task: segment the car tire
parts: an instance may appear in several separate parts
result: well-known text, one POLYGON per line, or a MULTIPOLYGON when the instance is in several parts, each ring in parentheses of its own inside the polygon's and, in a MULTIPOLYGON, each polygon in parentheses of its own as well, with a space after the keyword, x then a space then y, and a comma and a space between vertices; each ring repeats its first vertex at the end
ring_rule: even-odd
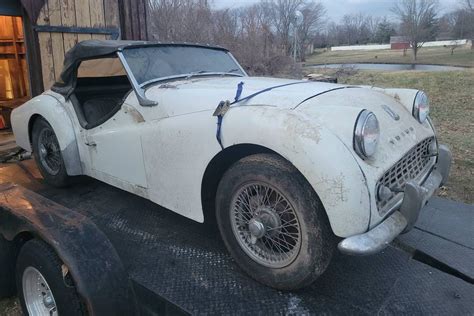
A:
POLYGON ((71 181, 71 177, 67 173, 63 158, 61 153, 56 135, 53 129, 47 121, 42 118, 38 118, 34 123, 32 131, 32 135, 33 155, 40 172, 47 183, 56 187, 64 187, 69 185, 71 181))
POLYGON ((278 155, 270 154, 259 154, 246 157, 237 162, 226 171, 218 186, 216 201, 216 217, 221 235, 227 248, 239 266, 257 281, 274 288, 284 290, 294 290, 307 286, 316 280, 328 267, 335 247, 335 238, 330 228, 326 213, 317 195, 306 180, 295 167, 278 155))
POLYGON ((13 243, 6 240, 0 234, 0 299, 13 296, 15 291, 14 282, 14 271, 15 266, 14 262, 15 254, 13 243))
POLYGON ((15 277, 18 294, 23 311, 25 315, 49 316, 51 314, 47 310, 56 310, 58 315, 85 315, 84 307, 74 285, 74 282, 68 272, 63 278, 63 264, 55 252, 49 245, 42 241, 37 239, 32 239, 24 244, 20 251, 17 260, 15 277), (36 279, 36 287, 32 286, 36 279), (39 296, 41 299, 34 299, 39 296))

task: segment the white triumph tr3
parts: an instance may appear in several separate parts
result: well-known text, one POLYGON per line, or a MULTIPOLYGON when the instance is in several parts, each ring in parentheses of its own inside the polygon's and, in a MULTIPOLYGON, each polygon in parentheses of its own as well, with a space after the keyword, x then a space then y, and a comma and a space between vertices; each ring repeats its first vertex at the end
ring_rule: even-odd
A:
POLYGON ((438 188, 446 182, 452 159, 450 149, 438 143, 429 113, 429 99, 423 91, 408 89, 389 89, 318 82, 249 76, 227 49, 207 45, 124 41, 106 41, 90 40, 79 43, 66 54, 63 71, 52 88, 15 109, 12 114, 12 124, 17 144, 33 154, 40 171, 46 181, 55 186, 66 186, 76 175, 86 175, 141 196, 192 220, 216 222, 228 250, 240 267, 256 280, 279 289, 297 289, 310 284, 325 271, 336 248, 345 254, 364 255, 376 253, 388 245, 396 237, 412 228, 421 209, 438 188))

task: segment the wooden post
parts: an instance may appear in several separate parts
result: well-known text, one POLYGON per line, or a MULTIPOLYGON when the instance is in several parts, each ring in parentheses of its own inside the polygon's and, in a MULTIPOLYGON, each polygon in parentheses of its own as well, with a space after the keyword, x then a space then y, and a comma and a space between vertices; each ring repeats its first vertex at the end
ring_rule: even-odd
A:
POLYGON ((26 52, 26 56, 28 72, 29 80, 30 95, 33 97, 39 95, 44 91, 42 71, 41 71, 41 57, 39 47, 38 35, 33 29, 33 24, 25 9, 23 7, 23 23, 24 37, 26 52))

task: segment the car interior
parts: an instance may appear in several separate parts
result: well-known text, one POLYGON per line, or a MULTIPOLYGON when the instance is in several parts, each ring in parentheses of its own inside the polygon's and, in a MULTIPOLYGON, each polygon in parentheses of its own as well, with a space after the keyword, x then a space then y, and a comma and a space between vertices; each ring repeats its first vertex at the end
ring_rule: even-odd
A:
POLYGON ((87 130, 100 125, 112 117, 121 107, 125 99, 132 90, 132 87, 118 58, 103 58, 98 59, 83 61, 78 69, 77 82, 73 93, 70 97, 77 114, 81 126, 87 130))

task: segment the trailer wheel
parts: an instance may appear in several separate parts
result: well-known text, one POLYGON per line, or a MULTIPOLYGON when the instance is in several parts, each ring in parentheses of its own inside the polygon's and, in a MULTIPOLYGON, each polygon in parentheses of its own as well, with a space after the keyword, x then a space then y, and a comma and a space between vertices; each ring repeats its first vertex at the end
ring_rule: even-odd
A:
POLYGON ((14 248, 11 242, 10 242, 5 239, 0 234, 0 299, 3 298, 9 297, 14 295, 14 277, 13 279, 14 271, 14 248))
POLYGON ((32 135, 33 155, 40 171, 45 180, 50 184, 56 187, 63 187, 70 184, 70 178, 67 174, 60 148, 55 132, 48 122, 42 118, 38 118, 33 125, 32 135))
POLYGON ((16 284, 22 308, 25 314, 30 315, 46 316, 57 315, 84 315, 83 308, 80 298, 76 291, 73 280, 68 273, 63 278, 63 264, 52 248, 44 242, 37 239, 34 239, 27 242, 21 249, 17 259, 16 272, 16 284))
POLYGON ((318 197, 304 178, 295 167, 277 155, 259 154, 244 158, 233 165, 224 175, 218 187, 216 202, 216 216, 222 237, 229 251, 235 260, 251 277, 264 284, 281 290, 294 290, 309 285, 325 271, 331 259, 334 248, 334 239, 323 207, 318 197))

